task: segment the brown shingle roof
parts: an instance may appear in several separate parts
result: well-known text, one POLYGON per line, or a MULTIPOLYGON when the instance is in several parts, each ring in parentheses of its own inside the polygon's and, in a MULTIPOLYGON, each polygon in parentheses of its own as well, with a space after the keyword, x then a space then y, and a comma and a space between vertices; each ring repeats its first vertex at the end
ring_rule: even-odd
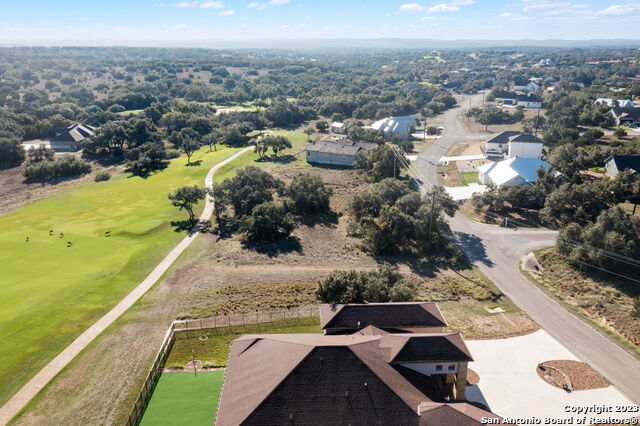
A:
POLYGON ((474 361, 460 334, 456 332, 450 332, 448 333, 404 334, 389 334, 383 335, 380 344, 381 347, 385 347, 390 349, 388 362, 407 362, 430 361, 474 361))
POLYGON ((83 125, 78 122, 70 127, 56 131, 57 135, 51 141, 58 142, 80 142, 89 137, 94 136, 95 132, 95 128, 87 125, 83 125))
POLYGON ((324 304, 320 305, 321 328, 359 329, 371 325, 381 328, 424 327, 445 327, 447 324, 437 305, 432 302, 407 302, 403 303, 343 304, 336 305, 324 304))
MULTIPOLYGON (((232 345, 216 422, 218 426, 287 424, 292 421, 296 425, 333 425, 339 418, 341 423, 360 424, 409 425, 478 424, 481 417, 488 417, 492 414, 465 404, 447 404, 453 407, 442 409, 443 403, 434 403, 387 361, 398 358, 414 337, 424 344, 427 334, 379 335, 360 335, 284 334, 280 335, 248 335, 235 340, 232 345), (382 341, 391 337, 390 343, 382 347, 382 341), (445 423, 435 422, 447 418, 445 423)), ((435 333, 434 338, 448 337, 454 333, 435 333)))

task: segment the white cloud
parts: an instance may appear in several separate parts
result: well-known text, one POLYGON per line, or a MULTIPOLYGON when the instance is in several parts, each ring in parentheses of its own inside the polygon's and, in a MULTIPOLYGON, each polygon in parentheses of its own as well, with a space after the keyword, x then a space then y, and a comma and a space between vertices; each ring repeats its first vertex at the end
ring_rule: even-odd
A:
POLYGON ((633 6, 632 6, 613 5, 609 7, 599 12, 598 11, 598 15, 611 16, 619 16, 624 15, 630 12, 633 8, 633 6))
POLYGON ((427 11, 430 13, 453 12, 457 12, 460 8, 457 6, 450 5, 445 3, 442 4, 436 5, 432 7, 427 11))
POLYGON ((188 25, 184 24, 178 24, 170 27, 171 30, 182 30, 188 28, 188 25))
POLYGON ((225 10, 227 11, 222 11, 217 14, 219 16, 224 16, 226 17, 235 15, 236 12, 233 10, 225 10))
POLYGON ((438 18, 431 16, 426 16, 419 18, 423 21, 433 21, 438 19, 438 18))
POLYGON ((264 9, 268 7, 268 5, 264 3, 252 2, 250 3, 249 3, 247 7, 250 8, 258 9, 259 10, 264 9))
POLYGON ((197 7, 198 3, 197 1, 190 1, 192 2, 186 1, 184 1, 173 5, 173 7, 182 8, 193 8, 197 7))
POLYGON ((518 16, 517 14, 510 12, 505 12, 498 16, 501 18, 509 18, 513 17, 518 16))
POLYGON ((450 4, 456 6, 462 6, 475 4, 475 0, 455 0, 450 3, 450 4))
POLYGON ((217 9, 225 7, 224 6, 224 4, 220 1, 206 1, 202 3, 201 7, 204 8, 213 8, 217 9))
POLYGON ((402 4, 399 9, 400 11, 413 12, 417 12, 422 11, 426 9, 426 7, 416 3, 410 3, 406 4, 402 4))
POLYGON ((269 3, 273 5, 289 4, 289 0, 270 0, 269 3))

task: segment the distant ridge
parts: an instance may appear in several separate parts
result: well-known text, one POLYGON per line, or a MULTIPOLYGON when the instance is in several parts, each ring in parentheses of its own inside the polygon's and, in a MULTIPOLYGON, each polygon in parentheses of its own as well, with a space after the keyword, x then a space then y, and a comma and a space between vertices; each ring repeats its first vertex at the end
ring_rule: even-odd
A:
POLYGON ((368 39, 319 39, 262 39, 228 40, 217 39, 205 40, 94 40, 29 40, 6 42, 0 41, 0 46, 121 46, 144 47, 178 47, 236 49, 324 49, 330 48, 353 49, 429 49, 500 48, 514 47, 583 48, 605 47, 640 48, 640 40, 626 39, 563 40, 559 39, 538 40, 532 39, 508 40, 467 40, 463 39, 453 40, 427 39, 388 38, 368 39))

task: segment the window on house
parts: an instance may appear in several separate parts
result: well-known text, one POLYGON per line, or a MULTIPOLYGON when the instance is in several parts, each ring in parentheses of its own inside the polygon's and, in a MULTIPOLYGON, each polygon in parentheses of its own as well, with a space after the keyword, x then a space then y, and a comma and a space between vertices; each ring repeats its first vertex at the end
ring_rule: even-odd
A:
POLYGON ((454 365, 456 364, 451 364, 449 365, 448 366, 448 371, 454 371, 456 366, 454 365))
POLYGON ((443 369, 443 365, 436 365, 436 371, 442 371, 443 369))

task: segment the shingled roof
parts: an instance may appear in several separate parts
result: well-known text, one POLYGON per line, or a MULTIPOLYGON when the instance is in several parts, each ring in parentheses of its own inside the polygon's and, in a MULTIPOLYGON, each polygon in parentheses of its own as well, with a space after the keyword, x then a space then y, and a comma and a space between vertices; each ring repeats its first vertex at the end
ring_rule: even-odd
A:
POLYGON ((632 170, 636 172, 640 173, 640 155, 613 155, 606 159, 605 164, 612 160, 615 164, 617 169, 621 171, 628 169, 632 170))
POLYGON ((380 347, 385 347, 390 348, 388 362, 394 362, 441 361, 473 361, 471 354, 459 333, 453 332, 448 333, 408 334, 386 334, 381 338, 380 347))
POLYGON ((361 151, 366 151, 376 147, 378 145, 374 143, 355 142, 344 139, 342 140, 322 140, 307 144, 306 151, 311 152, 318 152, 342 155, 350 155, 354 156, 361 151))
POLYGON ((526 133, 522 133, 514 131, 503 131, 503 132, 493 135, 488 139, 487 138, 486 143, 491 143, 506 144, 512 141, 514 142, 527 143, 537 143, 544 144, 543 140, 531 134, 526 133))
POLYGON ((59 129, 56 130, 56 136, 51 140, 57 142, 82 142, 86 138, 91 137, 95 135, 95 128, 90 126, 77 123, 67 128, 59 129))
POLYGON ((447 324, 437 305, 432 302, 406 302, 402 303, 342 304, 333 305, 329 304, 320 305, 321 328, 325 329, 329 328, 350 329, 360 329, 370 325, 381 328, 426 327, 446 327, 447 324))
MULTIPOLYGON (((286 335, 247 335, 235 340, 232 344, 216 422, 218 426, 291 424, 300 425, 334 425, 338 419, 345 424, 424 425, 441 425, 445 424, 476 425, 481 423, 481 417, 498 417, 466 403, 454 403, 434 402, 416 387, 388 362, 390 348, 401 347, 395 356, 399 356, 415 336, 424 344, 427 336, 407 334, 404 344, 400 344, 402 335, 354 335, 290 334, 286 335), (391 336, 389 344, 382 346, 383 340, 391 336)), ((436 334, 435 339, 446 335, 436 334)))

